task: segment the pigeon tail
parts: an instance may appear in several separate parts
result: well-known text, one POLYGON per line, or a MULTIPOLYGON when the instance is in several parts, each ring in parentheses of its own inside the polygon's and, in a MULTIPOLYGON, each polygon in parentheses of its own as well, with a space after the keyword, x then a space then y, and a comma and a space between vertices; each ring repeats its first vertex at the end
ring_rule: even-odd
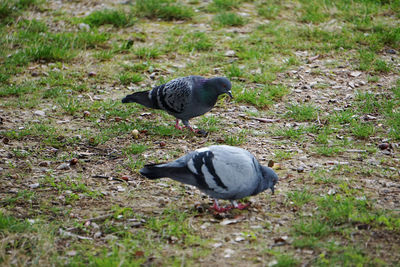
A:
POLYGON ((149 91, 144 91, 140 92, 137 92, 130 95, 128 95, 124 98, 122 99, 122 103, 130 103, 135 102, 140 104, 146 107, 152 108, 156 108, 154 107, 154 103, 150 100, 149 95, 149 91))
POLYGON ((147 164, 139 171, 142 175, 149 179, 158 179, 166 176, 165 169, 162 167, 160 167, 158 166, 162 164, 147 164))
POLYGON ((139 172, 146 177, 150 179, 156 179, 165 177, 169 177, 175 180, 185 183, 189 184, 193 184, 191 174, 188 170, 187 167, 182 165, 178 162, 174 162, 170 163, 150 164, 145 165, 139 172))

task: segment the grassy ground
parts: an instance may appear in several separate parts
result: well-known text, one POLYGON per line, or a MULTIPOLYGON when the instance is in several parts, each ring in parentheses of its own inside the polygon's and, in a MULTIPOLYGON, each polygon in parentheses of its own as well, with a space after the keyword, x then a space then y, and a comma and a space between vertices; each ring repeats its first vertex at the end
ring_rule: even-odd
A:
POLYGON ((52 265, 85 266, 180 266, 203 265, 264 266, 397 265, 400 260, 400 168, 400 81, 399 77, 400 1, 344 0, 250 1, 234 0, 192 1, 148 0, 124 1, 79 1, 0 0, 0 204, 0 262, 1 266, 52 265), (138 171, 145 163, 172 160, 191 150, 208 145, 222 143, 242 147, 252 151, 265 166, 271 159, 280 178, 275 195, 267 192, 248 199, 252 204, 248 210, 216 215, 206 209, 211 200, 194 189, 166 179, 153 182, 139 176, 138 171), (234 101, 222 98, 211 112, 191 123, 210 132, 206 138, 174 130, 172 117, 160 111, 150 111, 138 105, 122 105, 119 100, 133 90, 143 90, 174 78, 193 74, 207 76, 228 76, 233 83, 234 101), (131 134, 136 128, 140 135, 131 134))

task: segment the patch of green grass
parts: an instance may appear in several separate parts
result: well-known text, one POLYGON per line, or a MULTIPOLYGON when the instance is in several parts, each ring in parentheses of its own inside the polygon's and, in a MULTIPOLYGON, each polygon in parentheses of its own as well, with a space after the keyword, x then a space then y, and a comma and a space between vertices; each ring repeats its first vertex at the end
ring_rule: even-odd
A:
POLYGON ((329 117, 329 121, 332 123, 347 124, 351 123, 354 119, 355 112, 349 109, 348 110, 340 111, 333 111, 333 112, 329 117))
POLYGON ((316 136, 315 141, 320 144, 328 144, 329 139, 331 132, 332 134, 332 129, 327 128, 329 127, 324 127, 322 131, 319 131, 318 135, 316 136))
POLYGON ((281 6, 278 4, 274 3, 274 1, 267 1, 260 3, 257 7, 257 9, 258 15, 267 19, 275 19, 279 14, 281 10, 281 6))
POLYGON ((107 24, 110 24, 116 27, 128 27, 134 24, 135 20, 132 15, 133 14, 128 14, 121 10, 107 9, 103 9, 105 10, 101 10, 95 11, 91 13, 83 19, 83 21, 91 26, 96 26, 96 27, 107 24))
POLYGON ((133 52, 138 58, 143 59, 148 59, 157 58, 161 53, 161 51, 156 47, 148 47, 142 46, 144 47, 139 47, 135 48, 133 52))
POLYGON ((189 227, 188 222, 189 214, 186 212, 182 212, 178 210, 170 209, 165 209, 160 217, 149 217, 146 223, 146 228, 151 230, 158 234, 158 238, 166 240, 171 240, 172 237, 179 238, 179 240, 188 241, 192 233, 191 229, 189 227))
MULTIPOLYGON (((9 83, 8 82, 8 81, 10 78, 12 76, 6 73, 0 73, 0 85, 3 84, 9 83)), ((0 93, 0 95, 2 91, 1 89, 0 93)))
POLYGON ((303 236, 293 240, 292 245, 296 248, 301 248, 299 249, 305 248, 316 249, 321 246, 319 242, 318 243, 319 239, 318 237, 310 236, 303 236))
POLYGON ((343 148, 338 146, 334 146, 324 145, 322 146, 318 146, 315 150, 317 154, 329 157, 334 156, 342 152, 343 152, 343 148))
POLYGON ((303 136, 306 130, 302 127, 297 128, 291 127, 293 128, 289 128, 279 129, 275 130, 273 134, 276 136, 281 136, 286 137, 290 139, 298 139, 302 136, 303 136))
POLYGON ((274 157, 276 160, 278 162, 282 160, 284 160, 291 159, 295 153, 294 152, 290 152, 285 150, 275 150, 274 152, 275 156, 274 157))
POLYGON ((400 140, 400 112, 394 112, 388 117, 387 122, 387 123, 389 127, 389 136, 390 136, 397 140, 400 140))
POLYGON ((8 216, 0 212, 0 233, 19 233, 27 231, 30 227, 30 225, 27 221, 23 220, 19 220, 11 216, 8 216))
POLYGON ((13 96, 20 96, 31 93, 36 92, 34 91, 38 90, 37 86, 34 85, 36 84, 30 83, 22 83, 24 84, 14 85, 9 85, 1 86, 0 89, 0 97, 13 96))
POLYGON ((31 61, 40 61, 40 60, 52 62, 50 61, 67 61, 74 57, 75 53, 69 49, 64 47, 59 47, 49 44, 40 44, 38 45, 33 47, 26 50, 25 51, 25 56, 30 59, 28 60, 31 61))
POLYGON ((205 116, 201 117, 201 120, 198 125, 199 128, 202 129, 206 130, 208 132, 216 132, 220 130, 221 129, 220 124, 221 124, 221 120, 219 117, 212 115, 210 116, 205 116))
POLYGON ((224 143, 228 145, 235 146, 241 145, 247 141, 246 136, 246 131, 241 131, 241 132, 235 135, 231 134, 225 134, 224 137, 224 143))
POLYGON ((371 258, 371 255, 366 254, 362 249, 352 246, 330 244, 327 248, 327 253, 322 253, 317 257, 315 261, 315 265, 320 266, 324 265, 335 266, 363 266, 367 265, 378 266, 384 266, 388 264, 380 259, 375 258, 375 259, 371 258))
POLYGON ((135 10, 137 16, 146 17, 151 19, 156 18, 167 20, 186 20, 190 19, 194 16, 194 12, 192 8, 181 3, 177 3, 173 0, 137 0, 135 3, 135 10))
POLYGON ((385 61, 381 59, 377 58, 376 54, 372 51, 361 49, 359 52, 359 63, 358 68, 359 70, 368 71, 382 72, 386 73, 391 71, 391 66, 385 61))
POLYGON ((226 11, 234 9, 239 7, 242 1, 243 0, 214 0, 208 5, 207 9, 212 12, 218 12, 223 10, 226 11))
POLYGON ((105 33, 77 32, 79 33, 65 32, 58 33, 38 32, 21 29, 20 35, 13 36, 14 41, 22 44, 22 47, 12 53, 6 58, 4 63, 7 69, 11 72, 16 72, 16 67, 24 66, 30 62, 41 61, 53 62, 56 61, 68 61, 77 55, 77 49, 83 49, 94 48, 98 44, 105 42, 109 37, 109 35, 105 33))
POLYGON ((297 234, 300 235, 308 237, 315 237, 320 238, 324 237, 328 235, 332 232, 332 229, 329 224, 322 220, 316 219, 312 219, 310 220, 300 220, 295 224, 294 225, 294 229, 297 234))
POLYGON ((382 72, 387 73, 391 71, 391 66, 383 60, 379 59, 377 59, 374 63, 373 69, 377 72, 382 72))
POLYGON ((142 81, 143 79, 143 77, 139 74, 138 73, 124 72, 119 77, 119 81, 120 79, 121 84, 125 85, 129 85, 131 83, 137 83, 142 81))
MULTIPOLYGON (((258 37, 254 37, 255 40, 250 44, 241 39, 235 41, 229 44, 231 49, 237 51, 237 58, 244 60, 268 60, 273 50, 271 45, 258 37)), ((261 66, 257 64, 253 67, 260 68, 260 73, 257 75, 261 74, 265 75, 267 73, 276 71, 270 63, 266 63, 261 66)))
POLYGON ((293 191, 288 193, 287 196, 290 201, 292 201, 295 206, 300 207, 312 201, 313 197, 307 190, 302 190, 300 191, 293 191))
POLYGON ((23 11, 34 6, 39 4, 39 1, 35 0, 4 0, 0 2, 0 24, 6 24, 14 22, 12 19, 17 16, 23 11))
POLYGON ((374 227, 383 227, 389 229, 394 229, 400 227, 400 219, 397 215, 388 214, 384 211, 375 210, 367 200, 362 198, 357 199, 353 196, 355 192, 350 192, 349 196, 335 195, 328 195, 317 199, 316 203, 318 207, 312 217, 302 217, 294 226, 294 230, 297 236, 313 237, 317 237, 321 238, 329 235, 332 233, 344 233, 343 230, 346 227, 353 227, 350 225, 359 224, 368 224, 374 227))
POLYGON ((125 154, 129 155, 132 154, 140 154, 144 152, 144 151, 148 149, 148 147, 147 145, 139 144, 131 144, 131 145, 125 148, 124 150, 125 154))
POLYGON ((318 3, 320 1, 302 1, 302 5, 303 4, 301 9, 302 13, 300 20, 300 21, 310 23, 308 22, 315 23, 320 23, 326 21, 329 17, 330 16, 323 11, 323 7, 318 3))
POLYGON ((93 53, 93 57, 102 61, 106 61, 112 59, 114 56, 114 51, 110 50, 102 50, 98 52, 94 54, 93 53))
POLYGON ((277 263, 272 266, 280 267, 284 267, 297 266, 299 263, 299 261, 292 256, 287 254, 280 254, 280 255, 276 257, 277 263))
POLYGON ((231 26, 242 26, 246 24, 247 20, 241 16, 235 13, 231 12, 224 12, 217 14, 214 18, 215 22, 219 25, 224 26, 222 27, 231 26))
POLYGON ((143 168, 146 163, 148 162, 141 158, 128 158, 130 159, 126 162, 126 166, 131 170, 134 172, 138 172, 141 168, 143 168))
POLYGON ((18 27, 19 29, 23 29, 26 32, 20 32, 20 34, 39 33, 48 31, 48 29, 47 25, 43 21, 35 19, 30 20, 24 19, 18 22, 18 27))
POLYGON ((240 87, 234 85, 232 89, 235 97, 235 101, 248 103, 260 108, 264 108, 270 106, 276 101, 281 100, 289 91, 286 86, 280 85, 266 85, 261 87, 249 88, 242 89, 240 92, 240 87))
POLYGON ((63 136, 62 128, 51 126, 48 121, 41 121, 40 123, 36 123, 28 124, 24 125, 23 129, 19 129, 13 130, 3 131, 2 134, 3 135, 10 139, 17 140, 23 140, 29 136, 39 140, 42 144, 50 145, 56 148, 59 148, 68 145, 74 144, 78 140, 74 137, 67 137, 63 136))
POLYGON ((351 131, 353 135, 360 139, 366 139, 374 134, 375 130, 375 128, 373 124, 371 123, 358 122, 355 122, 351 123, 351 131))
POLYGON ((318 200, 318 206, 321 208, 319 212, 322 220, 326 220, 329 224, 334 225, 339 225, 351 222, 364 222, 366 223, 373 219, 373 213, 369 212, 371 211, 369 204, 366 200, 358 200, 353 197, 344 197, 340 195, 334 196, 326 196, 318 200))
POLYGON ((73 192, 66 195, 66 202, 69 204, 74 202, 80 199, 78 193, 83 193, 86 197, 93 198, 98 198, 102 196, 100 192, 88 187, 84 182, 81 177, 76 177, 72 178, 67 176, 62 178, 62 179, 54 177, 50 175, 46 175, 41 181, 42 186, 49 186, 59 191, 60 192, 71 191, 73 192))
POLYGON ((142 72, 148 69, 151 65, 147 62, 144 62, 140 63, 132 64, 128 63, 122 64, 121 65, 124 69, 124 70, 132 72, 142 72))
POLYGON ((228 74, 226 75, 230 78, 235 77, 243 77, 245 73, 243 69, 241 68, 236 64, 230 64, 230 65, 226 67, 226 71, 224 71, 228 74))
POLYGON ((56 99, 56 101, 59 106, 64 112, 68 114, 73 115, 79 112, 83 112, 85 110, 88 103, 81 100, 77 98, 73 97, 66 98, 62 96, 56 99))
POLYGON ((209 51, 213 49, 214 44, 207 34, 203 32, 193 32, 186 34, 183 38, 182 42, 183 44, 183 48, 187 51, 191 52, 196 51, 209 51))
POLYGON ((80 49, 87 49, 96 48, 98 45, 103 44, 108 40, 110 39, 110 34, 103 32, 99 32, 95 31, 91 32, 87 32, 83 31, 85 32, 78 32, 77 34, 67 35, 66 39, 71 47, 71 48, 80 49))
POLYGON ((6 197, 5 199, 0 201, 0 203, 4 204, 5 205, 13 206, 20 203, 31 203, 37 200, 37 196, 36 193, 29 190, 19 190, 17 194, 10 197, 6 197))
POLYGON ((295 119, 297 121, 311 121, 316 120, 318 115, 317 108, 309 104, 302 104, 300 105, 291 105, 288 107, 288 111, 285 116, 291 118, 295 119))

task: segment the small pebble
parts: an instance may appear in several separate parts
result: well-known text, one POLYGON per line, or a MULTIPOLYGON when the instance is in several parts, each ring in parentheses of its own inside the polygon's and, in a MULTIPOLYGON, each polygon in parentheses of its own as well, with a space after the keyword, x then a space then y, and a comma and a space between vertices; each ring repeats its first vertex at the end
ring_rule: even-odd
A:
POLYGON ((139 131, 137 129, 133 129, 135 130, 132 130, 132 134, 134 138, 134 139, 138 139, 139 137, 139 131))
POLYGON ((378 145, 378 148, 382 150, 385 150, 389 148, 389 144, 387 143, 382 143, 378 145))
POLYGON ((41 185, 39 183, 35 183, 28 186, 32 189, 35 189, 39 187, 41 185))
POLYGON ((78 159, 74 158, 70 160, 70 165, 72 166, 77 164, 78 163, 78 159))
POLYGON ((41 162, 38 164, 40 168, 41 167, 48 167, 49 166, 49 162, 48 161, 44 161, 42 162, 41 162))
POLYGON ((59 170, 66 170, 70 169, 70 168, 69 164, 65 163, 60 164, 56 169, 59 170))
POLYGON ((37 110, 33 112, 35 113, 33 114, 40 116, 45 116, 45 112, 41 110, 37 110))

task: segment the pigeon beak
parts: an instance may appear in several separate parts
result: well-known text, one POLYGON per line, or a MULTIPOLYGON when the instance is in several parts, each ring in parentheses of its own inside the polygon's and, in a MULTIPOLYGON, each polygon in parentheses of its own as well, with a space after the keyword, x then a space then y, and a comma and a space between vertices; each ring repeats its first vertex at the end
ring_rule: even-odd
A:
POLYGON ((274 195, 274 187, 273 186, 271 187, 272 195, 274 195))
POLYGON ((232 100, 233 98, 233 96, 231 91, 230 89, 227 93, 230 97, 232 100))

